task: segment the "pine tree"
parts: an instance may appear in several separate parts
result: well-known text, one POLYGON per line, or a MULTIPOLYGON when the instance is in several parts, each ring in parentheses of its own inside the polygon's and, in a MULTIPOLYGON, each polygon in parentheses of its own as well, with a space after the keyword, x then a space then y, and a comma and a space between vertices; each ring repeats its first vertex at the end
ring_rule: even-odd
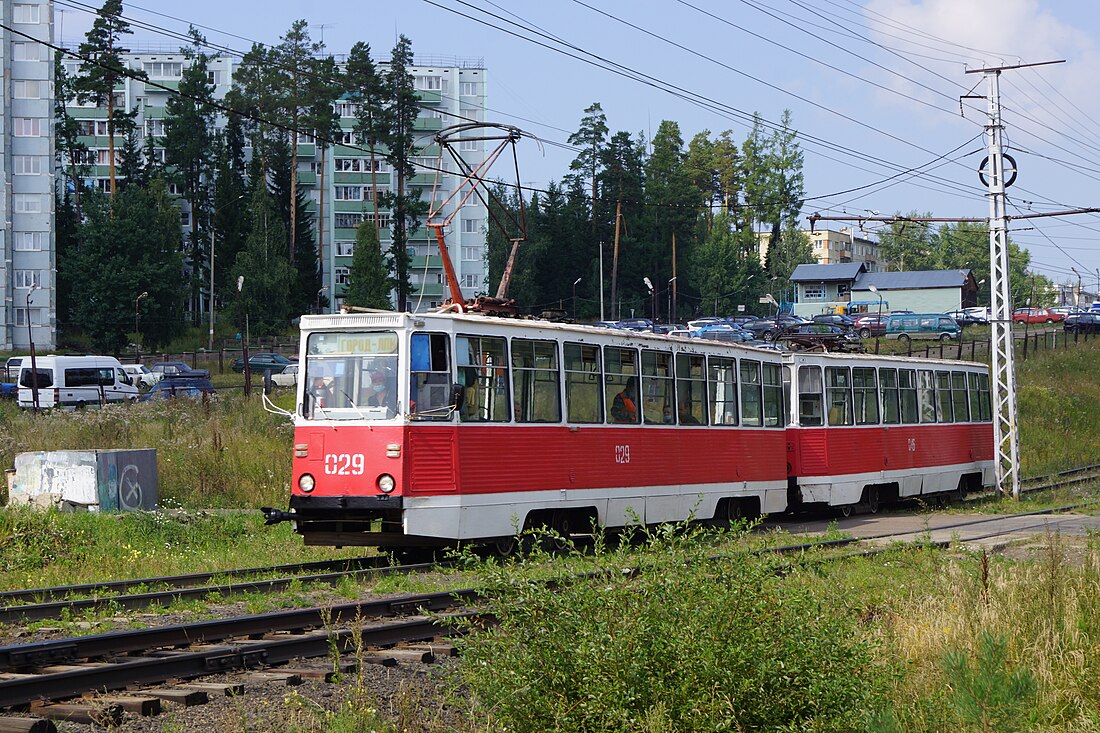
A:
POLYGON ((145 174, 146 167, 144 157, 137 134, 136 128, 131 128, 127 133, 119 153, 118 175, 119 179, 118 183, 120 190, 128 185, 135 185, 142 186, 147 184, 148 180, 145 174))
POLYGON ((247 205, 248 188, 245 179, 244 138, 238 115, 228 115, 226 126, 216 145, 215 180, 213 199, 213 223, 215 234, 215 292, 223 292, 230 281, 230 270, 244 244, 248 229, 247 205))
MULTIPOLYGON (((68 106, 78 98, 74 79, 68 75, 62 62, 63 54, 59 50, 55 55, 54 113, 55 119, 55 148, 58 166, 69 181, 68 185, 73 191, 72 205, 77 222, 81 219, 81 199, 84 186, 84 179, 90 170, 87 160, 88 148, 80 139, 82 132, 79 122, 68 113, 68 106)), ((59 197, 63 201, 68 201, 68 195, 59 197)))
POLYGON ((572 175, 586 178, 590 181, 591 221, 592 234, 596 233, 596 216, 597 186, 602 149, 606 146, 608 131, 605 115, 599 102, 595 102, 585 109, 579 129, 568 138, 568 143, 582 148, 570 165, 572 175))
POLYGON ((377 224, 379 203, 379 195, 377 183, 376 156, 378 146, 385 143, 388 137, 390 126, 386 80, 378 71, 372 59, 369 45, 359 41, 351 49, 347 60, 346 81, 348 97, 356 103, 356 117, 355 132, 359 143, 368 146, 371 177, 371 201, 373 205, 373 219, 377 224))
POLYGON ((416 146, 415 121, 419 113, 419 99, 413 87, 413 79, 409 70, 414 64, 411 41, 402 34, 393 49, 386 80, 391 101, 387 142, 389 148, 385 156, 396 179, 396 188, 384 198, 392 210, 390 258, 395 285, 397 309, 403 311, 408 310, 408 299, 411 288, 409 276, 410 259, 407 250, 408 237, 419 227, 419 216, 427 212, 427 203, 420 199, 418 190, 408 188, 408 180, 415 174, 412 159, 418 151, 416 146))
POLYGON ((203 285, 209 282, 208 262, 211 225, 209 220, 210 192, 213 172, 215 129, 215 109, 212 105, 214 86, 209 80, 209 56, 201 50, 207 41, 195 28, 188 30, 194 45, 180 50, 190 62, 184 70, 179 86, 180 94, 170 96, 166 104, 164 147, 166 164, 171 167, 171 174, 181 185, 182 193, 190 205, 192 222, 188 252, 191 273, 190 292, 190 309, 194 324, 199 322, 203 285))
POLYGON ((295 250, 298 245, 297 233, 298 204, 297 187, 298 142, 296 138, 303 115, 307 114, 310 103, 309 81, 313 65, 313 54, 317 49, 310 39, 307 22, 303 19, 294 21, 279 45, 273 49, 273 61, 283 69, 283 83, 281 101, 283 112, 282 116, 290 126, 287 141, 291 151, 291 159, 289 230, 289 257, 292 262, 296 262, 295 250))
POLYGON ((127 77, 145 78, 144 72, 129 71, 124 58, 129 51, 120 44, 122 36, 133 33, 129 23, 122 18, 123 7, 121 0, 105 0, 83 42, 79 45, 78 54, 85 59, 81 66, 81 76, 74 82, 80 102, 91 102, 107 109, 107 132, 109 140, 110 193, 113 200, 116 189, 115 182, 115 137, 117 126, 114 89, 120 79, 127 77))
MULTIPOLYGON (((308 108, 303 118, 303 125, 314 138, 319 160, 319 182, 317 244, 314 251, 317 255, 315 265, 311 268, 315 273, 318 286, 324 281, 323 272, 324 268, 325 196, 328 187, 326 183, 326 154, 334 140, 338 140, 341 132, 340 118, 335 109, 335 104, 341 93, 345 81, 332 55, 311 60, 310 76, 307 81, 308 108)), ((304 258, 298 258, 299 262, 304 263, 304 258)))
POLYGON ((392 309, 389 296, 392 286, 382 254, 376 226, 372 222, 364 221, 357 226, 355 247, 350 268, 349 283, 345 291, 345 303, 349 306, 383 309, 392 309))

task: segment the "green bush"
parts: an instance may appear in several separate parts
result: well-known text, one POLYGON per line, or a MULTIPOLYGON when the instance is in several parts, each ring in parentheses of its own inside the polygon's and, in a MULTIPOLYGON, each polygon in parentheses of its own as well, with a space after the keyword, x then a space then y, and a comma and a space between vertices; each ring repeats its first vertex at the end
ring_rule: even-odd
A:
POLYGON ((485 579, 492 591, 488 607, 500 624, 466 638, 457 680, 470 691, 490 728, 533 733, 547 731, 740 731, 759 730, 848 731, 860 726, 876 692, 868 680, 873 653, 850 617, 826 609, 806 584, 788 583, 776 573, 775 560, 744 556, 710 560, 696 533, 662 532, 647 539, 644 562, 632 573, 621 569, 638 561, 624 550, 597 552, 595 576, 549 588, 522 565, 488 566, 485 579))

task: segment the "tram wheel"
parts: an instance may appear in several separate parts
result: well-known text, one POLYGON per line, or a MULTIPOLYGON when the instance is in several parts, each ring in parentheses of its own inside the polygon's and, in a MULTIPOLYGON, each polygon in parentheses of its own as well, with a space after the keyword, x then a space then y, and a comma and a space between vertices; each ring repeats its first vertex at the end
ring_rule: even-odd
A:
POLYGON ((871 486, 866 488, 864 492, 866 510, 871 514, 877 514, 880 508, 880 503, 878 487, 876 486, 871 486))
POLYGON ((837 509, 839 515, 844 518, 848 518, 852 516, 856 505, 852 504, 846 504, 844 505, 840 505, 837 509))
POLYGON ((506 558, 518 553, 520 546, 519 539, 515 536, 499 539, 492 543, 491 547, 498 556, 506 558))
POLYGON ((551 549, 558 552, 564 552, 569 550, 572 546, 572 530, 569 512, 563 511, 555 512, 551 520, 551 524, 550 528, 554 534, 551 540, 551 549))

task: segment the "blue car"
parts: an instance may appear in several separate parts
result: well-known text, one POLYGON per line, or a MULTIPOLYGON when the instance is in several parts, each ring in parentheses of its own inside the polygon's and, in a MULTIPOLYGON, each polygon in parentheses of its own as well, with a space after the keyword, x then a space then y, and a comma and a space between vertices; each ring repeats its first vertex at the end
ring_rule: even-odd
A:
POLYGON ((216 390, 208 379, 187 377, 176 377, 162 380, 153 386, 150 390, 139 397, 139 401, 151 401, 161 399, 181 398, 202 399, 207 396, 216 396, 216 390))

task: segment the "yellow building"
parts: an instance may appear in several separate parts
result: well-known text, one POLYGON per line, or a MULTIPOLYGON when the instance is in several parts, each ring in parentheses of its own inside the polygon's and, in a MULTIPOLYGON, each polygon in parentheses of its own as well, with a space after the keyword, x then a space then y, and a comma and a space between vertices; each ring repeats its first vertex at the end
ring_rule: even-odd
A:
MULTIPOLYGON (((879 242, 860 236, 858 231, 854 237, 851 229, 841 231, 823 230, 808 231, 803 229, 803 234, 810 238, 814 254, 819 264, 863 263, 868 272, 885 271, 886 262, 879 257, 879 242)), ((770 232, 762 232, 758 235, 758 245, 761 262, 766 260, 770 237, 770 232)))

